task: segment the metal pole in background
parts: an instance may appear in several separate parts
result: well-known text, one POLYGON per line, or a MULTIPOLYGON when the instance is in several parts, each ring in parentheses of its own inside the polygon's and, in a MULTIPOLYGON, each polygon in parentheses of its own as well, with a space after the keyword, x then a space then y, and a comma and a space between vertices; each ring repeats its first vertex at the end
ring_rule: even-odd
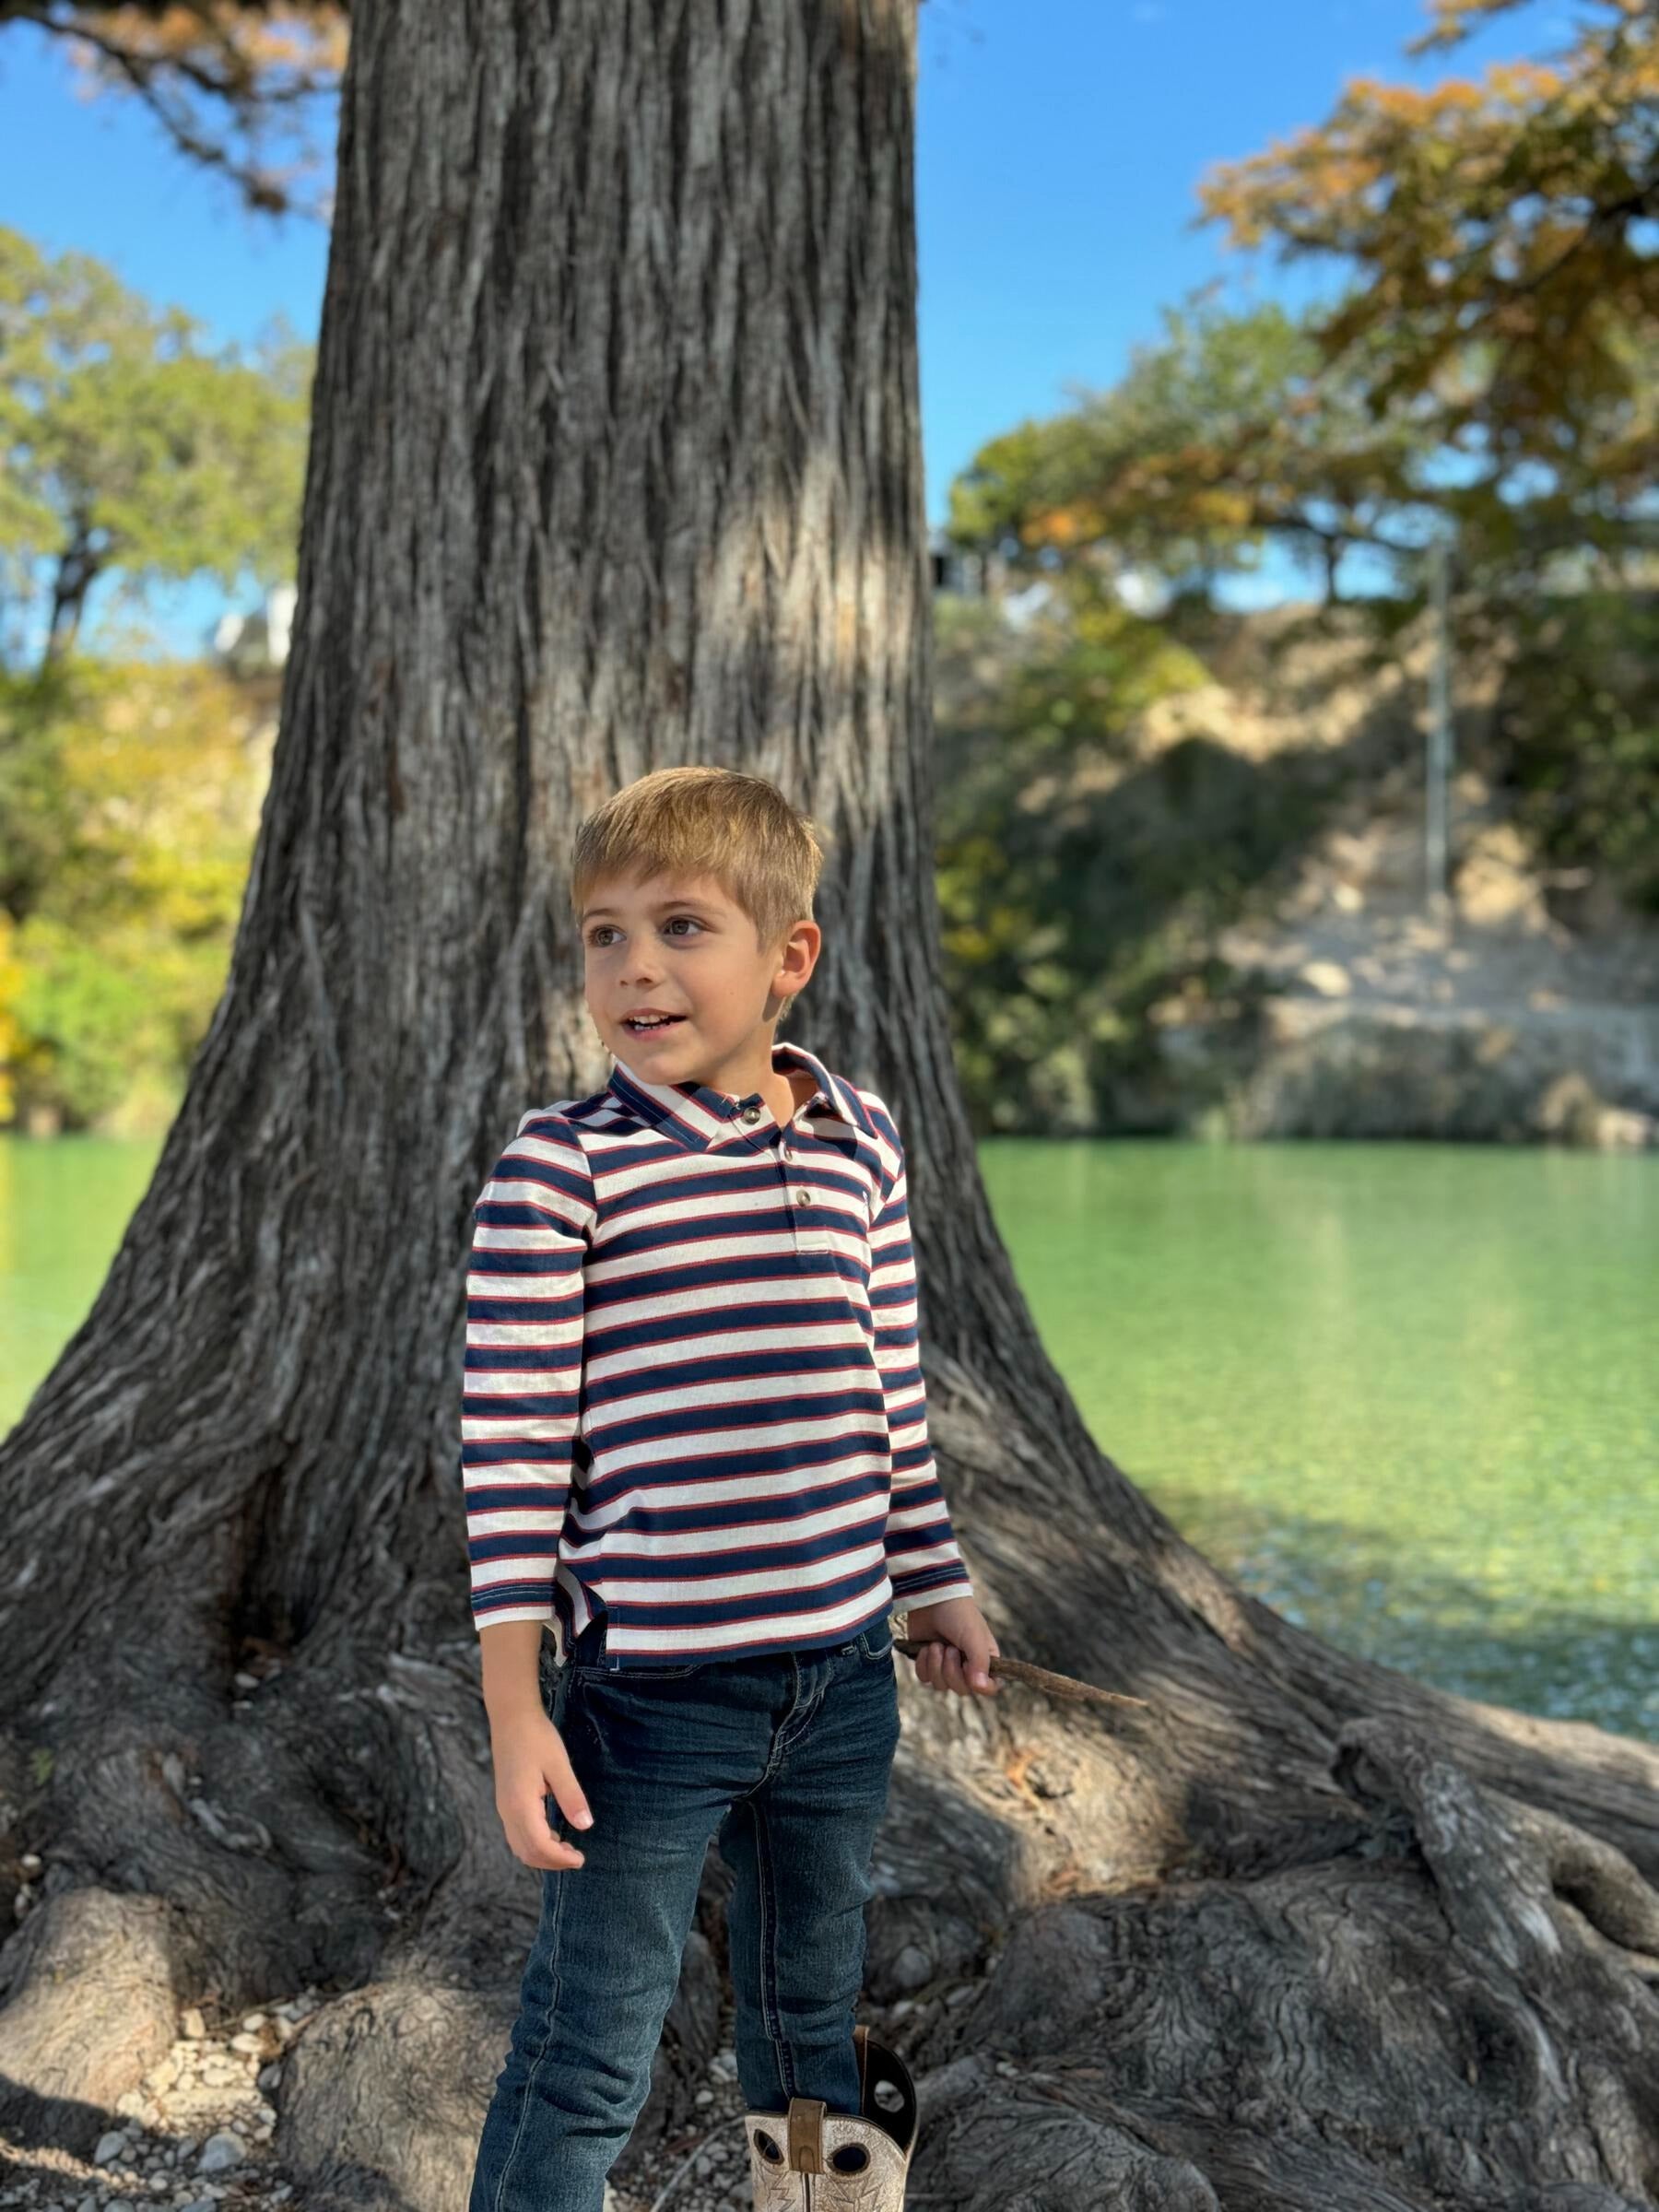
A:
POLYGON ((1430 673, 1425 794, 1426 877, 1429 912, 1433 921, 1442 927, 1450 924, 1452 907, 1448 882, 1450 787, 1453 760, 1450 595, 1452 546, 1442 537, 1430 549, 1435 629, 1430 673))

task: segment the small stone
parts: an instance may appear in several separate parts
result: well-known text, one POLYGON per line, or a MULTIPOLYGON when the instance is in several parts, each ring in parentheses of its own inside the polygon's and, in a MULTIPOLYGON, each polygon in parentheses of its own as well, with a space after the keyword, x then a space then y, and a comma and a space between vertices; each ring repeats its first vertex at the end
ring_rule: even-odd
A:
POLYGON ((1347 996, 1352 991, 1351 980, 1347 971, 1336 962, 1322 959, 1316 959, 1306 964, 1300 971, 1301 979, 1322 996, 1330 997, 1347 996))
POLYGON ((293 2039, 297 2032, 297 2023, 286 2014, 279 2014, 275 2017, 274 2024, 278 2040, 281 2043, 286 2044, 293 2039))
POLYGON ((43 1862, 38 1853, 29 1852, 22 1854, 19 1860, 19 1866, 25 1877, 31 1879, 41 1872, 43 1862))
POLYGON ((92 2162, 96 2165, 103 2165, 113 2161, 127 2147, 127 2139, 124 2131, 116 2130, 107 2132, 99 2139, 92 2155, 92 2162))
POLYGON ((246 2154, 245 2146, 240 2136, 227 2131, 218 2131, 207 2139, 198 2163, 198 2171, 204 2173, 221 2171, 242 2161, 246 2154))
POLYGON ((714 2092, 711 2089, 704 2088, 697 2091, 693 2101, 698 2107, 706 2106, 713 2101, 714 2092))
POLYGON ((971 2000, 978 1993, 976 1985, 969 1983, 960 1985, 947 1994, 945 2000, 947 2006, 954 2008, 971 2000))
POLYGON ((264 2052, 265 2044, 264 2038, 255 2033, 243 2031, 234 2035, 230 2040, 230 2048, 241 2053, 256 2054, 264 2052))
POLYGON ((264 2012, 254 2011, 243 2017, 241 2023, 241 2029, 246 2031, 255 2032, 265 2025, 266 2016, 264 2012))
POLYGON ((256 2078, 256 2086, 261 2091, 268 2094, 280 2086, 283 2069, 281 2060, 274 2060, 261 2068, 256 2078))
POLYGON ((192 2006, 184 2008, 182 2017, 182 2037, 190 2041, 200 2041, 206 2039, 206 2031, 203 2015, 197 2007, 192 2006))

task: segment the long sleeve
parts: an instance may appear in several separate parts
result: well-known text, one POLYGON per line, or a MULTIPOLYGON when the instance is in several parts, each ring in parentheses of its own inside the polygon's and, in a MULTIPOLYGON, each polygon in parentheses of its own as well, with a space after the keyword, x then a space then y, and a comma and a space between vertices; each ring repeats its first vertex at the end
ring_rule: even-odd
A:
POLYGON ((527 1112, 477 1201, 467 1276, 461 1458, 474 1626, 519 1619, 552 1622, 555 1568, 571 1485, 572 1450, 580 1418, 583 1348, 584 1262, 596 1216, 591 1169, 576 1134, 557 1113, 527 1112))
POLYGON ((918 1284, 908 1212, 907 1175, 901 1143, 890 1114, 875 1100, 870 1101, 894 1167, 871 1231, 871 1303, 876 1324, 876 1358, 886 1402, 892 1463, 892 1487, 885 1538, 888 1576, 897 1600, 915 1603, 971 1594, 973 1587, 955 1538, 928 1437, 925 1387, 920 1361, 918 1284))

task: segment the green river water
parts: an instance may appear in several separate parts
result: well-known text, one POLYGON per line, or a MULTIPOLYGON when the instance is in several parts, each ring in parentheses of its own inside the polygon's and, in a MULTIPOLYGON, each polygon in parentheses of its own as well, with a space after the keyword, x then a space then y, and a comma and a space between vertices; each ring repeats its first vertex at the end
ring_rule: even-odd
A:
MULTIPOLYGON (((1659 1159, 1484 1147, 1318 1144, 1240 1147, 994 1139, 980 1148, 990 1199, 1038 1326, 1100 1442, 1194 1540, 1270 1604, 1335 1641, 1471 1694, 1659 1739, 1659 1159)), ((9 1424, 86 1312, 159 1149, 156 1144, 71 1138, 43 1143, 0 1139, 0 1425, 9 1424)))

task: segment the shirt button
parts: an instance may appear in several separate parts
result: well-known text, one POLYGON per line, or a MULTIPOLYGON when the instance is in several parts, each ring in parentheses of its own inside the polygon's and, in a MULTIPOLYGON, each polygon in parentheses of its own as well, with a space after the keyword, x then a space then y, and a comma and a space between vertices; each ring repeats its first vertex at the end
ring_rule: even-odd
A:
POLYGON ((794 1194, 795 1203, 799 1206, 804 1207, 808 1206, 811 1202, 811 1194, 806 1189, 802 1188, 795 1191, 794 1194))
POLYGON ((740 1109, 740 1118, 747 1123, 754 1124, 760 1118, 760 1108, 751 1105, 740 1109))

